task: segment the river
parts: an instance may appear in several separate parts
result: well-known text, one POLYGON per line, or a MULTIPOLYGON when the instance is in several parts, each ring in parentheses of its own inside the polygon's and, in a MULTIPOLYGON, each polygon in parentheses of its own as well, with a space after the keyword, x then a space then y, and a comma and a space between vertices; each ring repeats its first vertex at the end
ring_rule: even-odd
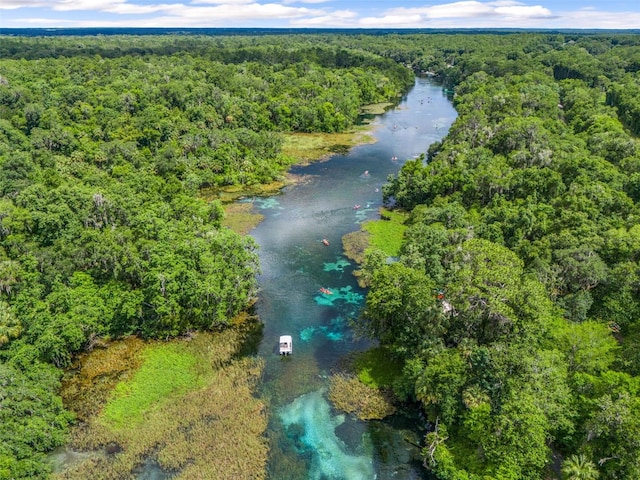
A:
POLYGON ((358 316, 367 292, 359 288, 352 272, 355 267, 342 253, 341 237, 347 233, 359 230, 363 221, 378 218, 378 210, 382 203, 382 187, 389 174, 396 173, 405 161, 427 151, 429 145, 445 136, 457 113, 441 87, 424 78, 417 78, 415 85, 394 109, 373 118, 372 125, 377 142, 353 148, 348 154, 333 156, 326 161, 293 168, 290 172, 304 179, 271 197, 246 199, 266 218, 251 234, 260 246, 259 253, 262 272, 258 280, 261 288, 256 310, 264 325, 264 334, 258 353, 267 360, 261 392, 271 412, 268 434, 271 444, 269 479, 276 480, 290 478, 363 480, 396 478, 409 479, 426 478, 415 447, 408 440, 419 439, 414 420, 402 415, 396 415, 384 421, 362 422, 336 412, 327 401, 328 376, 336 363, 347 354, 369 348, 371 342, 354 338, 348 320, 358 316), (292 357, 282 358, 277 353, 277 340, 283 334, 293 335, 293 351, 292 357), (321 294, 320 288, 328 289, 332 294, 321 294))

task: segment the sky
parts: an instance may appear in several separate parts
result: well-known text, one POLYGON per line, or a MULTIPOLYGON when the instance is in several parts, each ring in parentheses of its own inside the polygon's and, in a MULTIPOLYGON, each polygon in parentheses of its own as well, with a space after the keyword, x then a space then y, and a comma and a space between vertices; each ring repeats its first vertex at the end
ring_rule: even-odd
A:
POLYGON ((640 0, 534 0, 514 1, 506 0, 484 1, 406 0, 153 0, 0 0, 0 28, 146 27, 305 28, 525 28, 640 29, 640 0))

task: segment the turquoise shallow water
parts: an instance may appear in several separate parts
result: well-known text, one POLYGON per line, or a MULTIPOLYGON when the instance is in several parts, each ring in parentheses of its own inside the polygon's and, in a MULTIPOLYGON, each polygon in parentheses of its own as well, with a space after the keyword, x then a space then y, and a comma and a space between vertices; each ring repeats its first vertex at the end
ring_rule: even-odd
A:
POLYGON ((341 237, 347 233, 358 230, 363 221, 376 218, 382 199, 381 189, 389 174, 397 172, 404 162, 426 152, 430 144, 442 138, 456 117, 455 111, 440 87, 424 79, 417 79, 414 87, 397 107, 373 119, 377 143, 354 148, 346 155, 336 155, 327 161, 293 169, 292 173, 305 176, 305 182, 287 188, 274 197, 244 199, 266 218, 251 234, 260 246, 261 275, 259 279, 261 291, 256 310, 264 324, 264 336, 258 352, 267 361, 262 392, 270 407, 270 425, 268 435, 272 445, 269 472, 271 480, 294 479, 341 480, 378 479, 418 479, 426 477, 412 442, 420 439, 415 420, 400 416, 380 422, 361 422, 333 410, 326 397, 329 373, 338 360, 350 352, 366 349, 371 343, 354 337, 348 321, 358 315, 367 292, 359 288, 352 273, 355 266, 342 255, 341 237), (293 335, 294 355, 287 359, 277 356, 277 339, 284 334, 293 335))

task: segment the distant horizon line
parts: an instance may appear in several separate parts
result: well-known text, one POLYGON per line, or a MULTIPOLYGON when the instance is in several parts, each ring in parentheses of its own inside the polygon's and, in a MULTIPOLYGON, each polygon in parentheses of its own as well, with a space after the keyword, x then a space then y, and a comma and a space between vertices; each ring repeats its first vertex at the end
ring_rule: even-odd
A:
POLYGON ((72 35, 81 32, 86 34, 141 33, 191 33, 195 32, 246 33, 250 32, 254 34, 267 33, 329 33, 333 32, 352 33, 398 33, 402 34, 413 33, 536 33, 581 34, 613 33, 626 34, 640 34, 640 29, 583 28, 562 28, 492 27, 488 28, 470 27, 446 28, 400 28, 326 27, 0 27, 0 35, 21 35, 36 34, 53 36, 72 35))

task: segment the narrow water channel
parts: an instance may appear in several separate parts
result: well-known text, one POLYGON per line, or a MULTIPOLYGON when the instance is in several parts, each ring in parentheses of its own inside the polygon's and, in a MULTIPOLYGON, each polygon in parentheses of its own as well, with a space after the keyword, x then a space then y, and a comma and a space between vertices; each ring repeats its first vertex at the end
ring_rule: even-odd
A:
POLYGON ((345 155, 336 155, 327 161, 293 169, 292 173, 304 177, 301 183, 288 187, 274 197, 247 199, 266 218, 251 234, 260 246, 261 275, 259 279, 261 290, 257 311, 264 325, 264 335, 258 353, 267 360, 262 392, 271 412, 269 435, 272 447, 269 468, 269 479, 365 480, 398 478, 407 479, 425 478, 415 449, 407 439, 415 438, 415 422, 400 415, 381 422, 361 422, 333 410, 326 396, 329 374, 338 361, 351 352, 362 350, 370 346, 364 339, 354 339, 348 320, 357 316, 367 293, 359 288, 352 273, 354 265, 342 255, 341 236, 358 229, 363 221, 377 218, 382 201, 382 187, 389 174, 397 172, 405 161, 427 151, 429 145, 443 137, 457 115, 441 87, 419 77, 415 85, 398 106, 373 120, 376 143, 357 147, 345 155), (278 337, 285 334, 292 335, 294 351, 292 357, 282 358, 277 354, 278 337), (331 294, 321 293, 320 288, 329 290, 331 294))

